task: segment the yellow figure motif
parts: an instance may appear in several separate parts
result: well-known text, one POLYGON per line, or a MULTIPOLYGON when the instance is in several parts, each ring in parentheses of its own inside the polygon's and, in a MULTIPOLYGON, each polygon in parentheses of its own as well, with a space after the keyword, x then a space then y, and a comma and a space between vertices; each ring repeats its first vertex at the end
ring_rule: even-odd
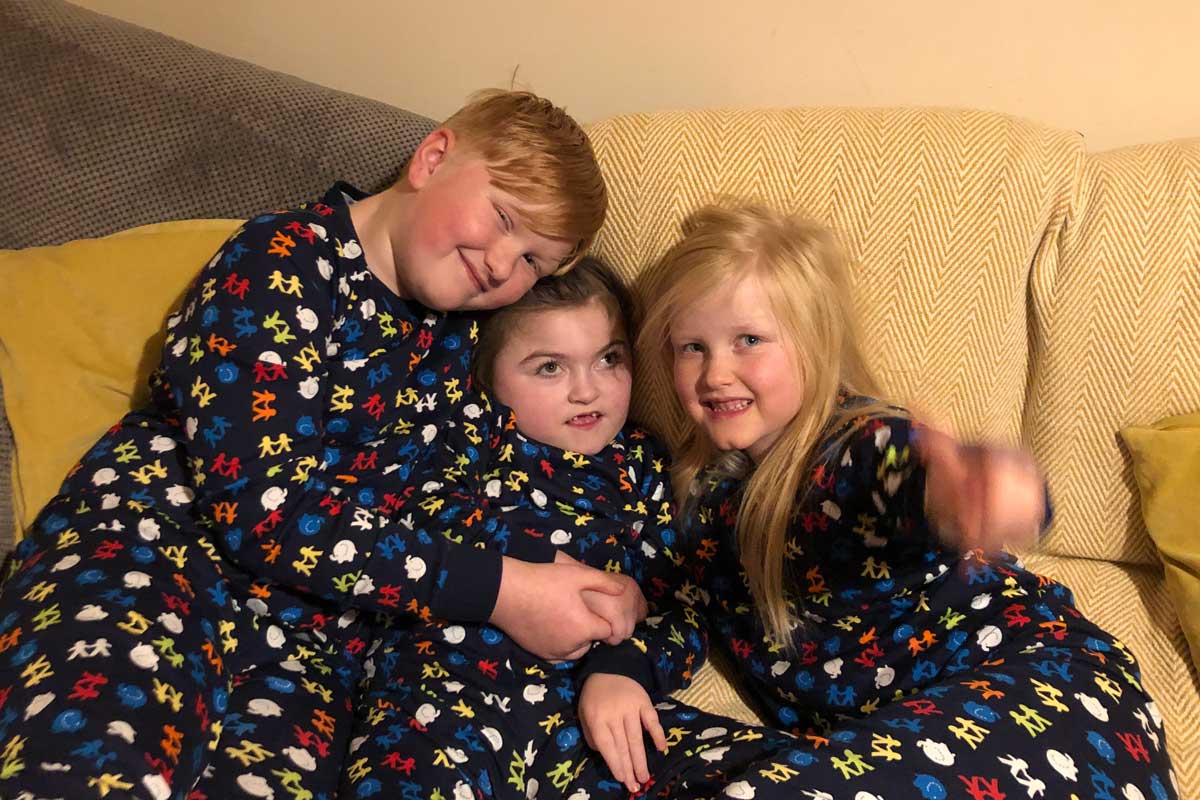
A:
POLYGON ((316 565, 318 560, 324 551, 316 549, 310 546, 304 546, 300 548, 301 560, 296 560, 292 562, 292 566, 299 572, 307 577, 311 577, 312 570, 316 565))
POLYGON ((168 474, 166 468, 162 465, 161 460, 157 459, 152 463, 145 465, 138 469, 131 471, 131 475, 140 485, 149 485, 153 479, 159 479, 166 478, 168 474))
POLYGON ((296 336, 290 332, 290 326, 288 322, 282 319, 279 311, 276 311, 271 314, 263 318, 262 323, 263 327, 274 332, 273 342, 277 344, 286 344, 296 340, 296 336))
POLYGON ((902 756, 896 752, 896 748, 900 746, 901 742, 890 735, 883 735, 876 733, 872 735, 872 748, 871 757, 876 758, 882 758, 887 761, 898 761, 902 760, 902 756))
POLYGON ((1069 707, 1059 700, 1064 694, 1060 689, 1036 679, 1032 679, 1032 683, 1038 696, 1042 701, 1043 705, 1047 706, 1061 713, 1069 711, 1069 707))
POLYGON ((281 433, 277 438, 273 440, 268 436, 263 436, 259 444, 259 457, 264 458, 268 456, 275 456, 285 453, 290 453, 292 440, 290 436, 286 433, 281 433))
POLYGON ((97 777, 88 777, 88 784, 89 788, 96 787, 101 798, 107 797, 109 793, 115 790, 125 791, 134 788, 134 783, 123 780, 123 773, 113 774, 109 773, 105 773, 97 777))
POLYGON ((45 581, 40 581, 27 592, 23 597, 23 599, 35 602, 40 603, 52 594, 57 587, 57 583, 49 583, 45 581))
POLYGON ((261 762, 275 755, 272 751, 267 750, 262 745, 242 738, 239 747, 225 747, 226 754, 235 759, 244 767, 248 767, 252 764, 261 762))
POLYGON ((770 769, 760 769, 759 774, 763 777, 768 779, 777 784, 787 781, 799 773, 797 771, 783 764, 776 763, 772 762, 770 769))
POLYGON ((973 720, 969 718, 959 716, 954 718, 958 725, 949 725, 948 729, 959 739, 968 743, 972 750, 977 749, 977 747, 986 737, 990 733, 989 729, 983 727, 973 720))
POLYGON ((349 387, 335 384, 330 402, 331 409, 338 412, 346 412, 352 410, 354 406, 350 399, 355 393, 353 389, 349 387))
POLYGON ((865 773, 863 772, 875 770, 874 766, 864 761, 862 757, 846 748, 843 752, 846 757, 844 760, 834 756, 831 760, 832 765, 841 772, 843 778, 848 780, 851 777, 858 777, 865 773))
POLYGON ((135 443, 131 439, 115 446, 113 451, 116 455, 116 459, 117 463, 125 464, 133 460, 139 460, 140 458, 138 449, 135 443))
POLYGON ((204 408, 216 398, 217 394, 211 391, 209 385, 197 376, 191 388, 190 396, 197 399, 199 408, 204 408))
POLYGON ((299 276, 293 275, 286 278, 280 270, 274 270, 269 277, 268 289, 278 291, 286 295, 292 295, 298 297, 302 297, 301 283, 299 276))
POLYGON ((5 745, 0 754, 0 778, 6 779, 20 773, 26 767, 20 756, 28 737, 13 736, 5 745))
POLYGON ((141 636, 152 624, 150 620, 136 611, 130 609, 127 613, 127 621, 123 622, 117 623, 118 628, 135 636, 141 636))
POLYGON ((21 673, 21 677, 26 679, 24 686, 27 688, 32 688, 55 674, 45 654, 39 654, 36 660, 29 663, 21 673))
POLYGON ((153 678, 154 692, 155 699, 161 704, 169 705, 173 712, 177 713, 182 709, 184 696, 182 692, 176 689, 169 684, 159 680, 158 678, 153 678))
POLYGON ((1019 705, 1020 711, 1010 711, 1009 714, 1017 724, 1023 728, 1033 737, 1035 737, 1047 728, 1051 726, 1051 722, 1043 717, 1035 710, 1023 704, 1019 705))

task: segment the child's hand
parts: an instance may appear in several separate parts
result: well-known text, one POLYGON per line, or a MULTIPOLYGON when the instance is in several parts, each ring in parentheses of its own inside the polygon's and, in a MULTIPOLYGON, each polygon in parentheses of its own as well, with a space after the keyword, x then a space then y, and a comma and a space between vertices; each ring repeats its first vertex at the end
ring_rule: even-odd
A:
MULTIPOLYGON (((648 606, 640 586, 629 576, 622 574, 613 574, 625 587, 625 591, 620 595, 615 596, 586 589, 581 595, 585 604, 594 614, 604 618, 609 624, 613 633, 603 641, 611 645, 617 645, 631 636, 637 624, 647 618, 648 606)), ((556 552, 555 563, 580 563, 561 550, 556 552)))
POLYGON ((626 585, 615 576, 581 564, 543 564, 526 562, 505 556, 503 560, 501 586, 490 621, 506 633, 519 645, 534 655, 547 660, 571 660, 585 655, 593 641, 608 639, 612 634, 612 627, 606 619, 590 610, 583 600, 582 593, 588 591, 616 597, 626 592, 626 585))
POLYGON ((926 513, 944 542, 961 550, 980 548, 987 552, 996 552, 1005 546, 1025 547, 1035 543, 1045 514, 1045 485, 1035 461, 1028 452, 984 445, 965 445, 946 434, 928 427, 922 427, 916 441, 916 448, 926 466, 926 513))
POLYGON ((650 779, 642 732, 644 727, 659 752, 667 752, 667 742, 656 711, 646 691, 636 680, 620 675, 593 672, 586 680, 581 691, 578 710, 583 734, 588 745, 601 754, 616 779, 634 793, 650 779))

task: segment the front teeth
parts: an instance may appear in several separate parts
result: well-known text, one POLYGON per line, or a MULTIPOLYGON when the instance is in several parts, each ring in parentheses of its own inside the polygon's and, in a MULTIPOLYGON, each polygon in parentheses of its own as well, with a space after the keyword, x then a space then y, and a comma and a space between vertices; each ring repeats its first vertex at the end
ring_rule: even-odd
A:
POLYGON ((715 402, 711 402, 707 405, 715 411, 722 412, 726 412, 739 411, 749 407, 751 403, 749 400, 733 400, 735 401, 715 402))

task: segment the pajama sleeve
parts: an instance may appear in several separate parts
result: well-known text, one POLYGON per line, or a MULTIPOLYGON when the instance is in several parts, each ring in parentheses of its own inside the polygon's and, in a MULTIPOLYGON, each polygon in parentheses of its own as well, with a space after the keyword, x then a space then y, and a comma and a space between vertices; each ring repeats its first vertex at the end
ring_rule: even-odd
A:
POLYGON ((624 546, 633 573, 645 595, 649 606, 648 618, 637 626, 631 638, 617 645, 597 644, 584 658, 577 677, 581 682, 594 672, 620 674, 638 681, 652 697, 660 697, 687 686, 707 655, 708 638, 705 614, 709 594, 692 568, 698 556, 703 558, 713 540, 682 536, 678 529, 668 471, 669 457, 663 445, 648 435, 631 448, 626 477, 637 489, 628 509, 633 520, 626 530, 624 546))

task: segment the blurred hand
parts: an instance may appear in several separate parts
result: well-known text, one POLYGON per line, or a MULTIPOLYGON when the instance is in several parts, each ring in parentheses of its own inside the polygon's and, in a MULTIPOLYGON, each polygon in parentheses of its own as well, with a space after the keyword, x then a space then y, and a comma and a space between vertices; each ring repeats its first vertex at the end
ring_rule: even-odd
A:
POLYGON ((962 550, 980 549, 993 554, 1005 547, 1027 547, 1036 543, 1045 512, 1045 483, 1033 458, 1027 451, 979 444, 964 444, 945 433, 929 427, 921 427, 916 442, 916 448, 926 468, 926 514, 944 543, 962 550))

